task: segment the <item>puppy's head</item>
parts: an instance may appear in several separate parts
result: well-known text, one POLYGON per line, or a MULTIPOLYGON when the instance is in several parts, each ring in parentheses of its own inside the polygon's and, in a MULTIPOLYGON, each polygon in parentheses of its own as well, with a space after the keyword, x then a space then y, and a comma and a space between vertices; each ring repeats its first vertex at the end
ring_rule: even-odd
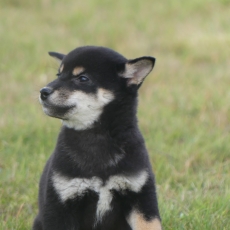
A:
POLYGON ((121 55, 110 49, 102 47, 87 46, 75 49, 66 55, 54 52, 49 53, 51 56, 59 60, 60 64, 57 75, 57 79, 48 84, 47 86, 41 89, 39 98, 45 113, 50 116, 62 119, 64 125, 79 130, 87 129, 92 127, 94 123, 98 121, 105 107, 114 102, 121 100, 120 94, 123 99, 126 95, 135 94, 146 76, 150 73, 156 60, 152 57, 143 57, 131 60, 128 60, 121 55))

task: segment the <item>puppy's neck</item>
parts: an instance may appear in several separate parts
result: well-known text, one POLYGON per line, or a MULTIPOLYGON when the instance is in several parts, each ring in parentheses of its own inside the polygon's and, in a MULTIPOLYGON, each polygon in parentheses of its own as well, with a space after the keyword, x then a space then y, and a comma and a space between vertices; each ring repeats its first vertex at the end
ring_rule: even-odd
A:
POLYGON ((95 123, 93 127, 83 130, 77 130, 63 125, 58 139, 56 148, 57 150, 57 157, 63 159, 67 159, 71 167, 64 167, 64 161, 57 161, 59 162, 57 166, 58 171, 66 171, 66 175, 75 175, 75 173, 84 173, 84 176, 88 176, 97 175, 102 177, 108 174, 111 170, 115 170, 120 163, 127 157, 127 151, 126 153, 127 144, 135 140, 139 140, 141 136, 137 129, 136 112, 137 99, 133 99, 129 101, 124 99, 123 103, 114 103, 105 107, 99 121, 95 123))

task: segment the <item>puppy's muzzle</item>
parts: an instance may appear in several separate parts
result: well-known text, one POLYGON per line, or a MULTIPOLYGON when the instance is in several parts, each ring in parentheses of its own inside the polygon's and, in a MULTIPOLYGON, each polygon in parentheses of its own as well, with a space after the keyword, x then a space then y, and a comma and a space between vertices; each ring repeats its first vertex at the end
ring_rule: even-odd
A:
POLYGON ((40 92, 40 97, 42 101, 43 99, 43 101, 47 99, 53 92, 54 90, 50 88, 46 87, 45 87, 41 89, 40 92))

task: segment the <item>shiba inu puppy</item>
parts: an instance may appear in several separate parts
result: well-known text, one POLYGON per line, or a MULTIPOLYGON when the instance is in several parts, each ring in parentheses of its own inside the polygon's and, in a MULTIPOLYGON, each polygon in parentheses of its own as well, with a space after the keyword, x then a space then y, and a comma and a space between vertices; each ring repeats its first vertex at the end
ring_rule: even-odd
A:
POLYGON ((146 76, 150 73, 154 66, 155 61, 154 57, 145 57, 129 60, 112 50, 104 47, 86 46, 75 49, 66 55, 54 52, 48 53, 60 61, 57 78, 40 90, 40 99, 44 112, 49 116, 62 119, 62 126, 55 150, 49 159, 41 176, 39 194, 39 212, 33 224, 33 230, 162 230, 156 194, 155 182, 144 141, 138 127, 136 114, 138 90, 146 76))

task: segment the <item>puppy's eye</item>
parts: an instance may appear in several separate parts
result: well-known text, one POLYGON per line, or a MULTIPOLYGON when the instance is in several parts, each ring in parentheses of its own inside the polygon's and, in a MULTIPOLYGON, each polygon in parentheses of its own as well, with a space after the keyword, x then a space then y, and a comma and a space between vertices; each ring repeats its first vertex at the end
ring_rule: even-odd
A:
POLYGON ((84 75, 82 75, 77 78, 80 82, 82 82, 83 83, 89 81, 89 78, 84 75))
POLYGON ((85 75, 80 75, 76 77, 71 80, 76 84, 83 83, 83 84, 88 82, 91 80, 85 75))

